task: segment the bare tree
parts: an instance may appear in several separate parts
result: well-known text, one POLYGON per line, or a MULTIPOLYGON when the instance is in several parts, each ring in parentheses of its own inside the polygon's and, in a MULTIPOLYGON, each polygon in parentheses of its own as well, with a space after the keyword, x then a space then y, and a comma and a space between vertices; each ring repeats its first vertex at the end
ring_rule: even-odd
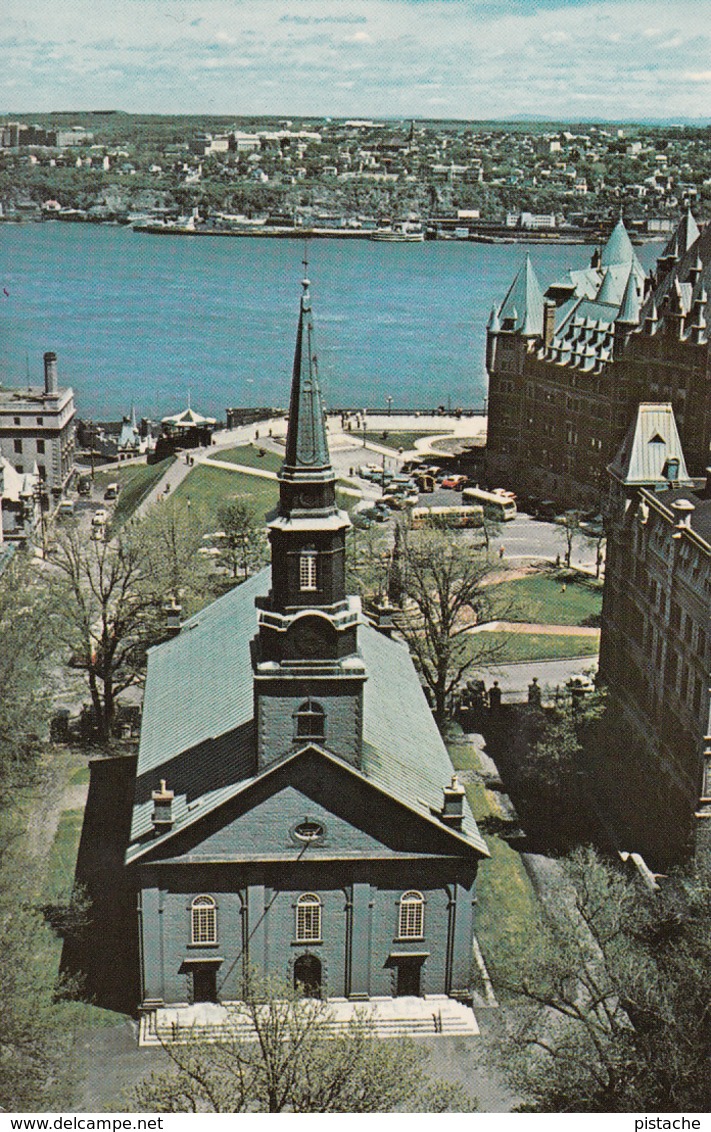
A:
POLYGON ((184 1044, 170 1043, 164 1047, 172 1062, 173 1070, 153 1075, 135 1089, 134 1102, 141 1110, 168 1112, 300 1112, 473 1111, 476 1103, 459 1088, 431 1081, 421 1070, 429 1055, 422 1047, 406 1039, 384 1042, 377 1039, 371 1014, 364 1008, 347 1028, 334 1036, 328 1032, 333 1015, 326 1001, 305 997, 287 983, 252 975, 244 989, 244 1000, 234 1007, 224 1040, 202 1044, 188 1033, 184 1044))
POLYGON ((72 650, 75 664, 86 673, 99 735, 104 740, 110 736, 118 693, 142 680, 147 647, 158 639, 161 631, 160 612, 152 582, 150 563, 140 538, 140 528, 121 533, 113 543, 82 538, 78 525, 72 525, 59 535, 51 560, 58 572, 59 635, 72 650))
POLYGON ((533 927, 523 948, 503 949, 487 957, 494 984, 517 999, 511 1001, 511 1026, 501 1045, 503 1067, 521 1094, 530 1098, 524 1110, 544 1112, 706 1112, 711 1104, 709 1076, 698 1068, 707 1064, 710 1050, 708 980, 711 976, 711 888, 704 872, 677 876, 655 893, 618 872, 589 849, 579 850, 563 863, 563 872, 547 904, 549 914, 533 927))
POLYGON ((579 538, 581 533, 580 526, 581 515, 579 511, 573 510, 569 510, 564 513, 560 526, 565 548, 564 559, 566 567, 570 568, 573 548, 575 541, 579 538))
POLYGON ((401 583, 404 595, 403 615, 398 623, 426 685, 431 690, 435 717, 441 727, 444 723, 450 698, 465 674, 475 665, 490 663, 500 657, 500 645, 491 643, 486 632, 476 631, 485 623, 504 617, 506 612, 497 598, 496 587, 485 583, 495 568, 485 552, 446 533, 435 531, 407 531, 403 530, 401 541, 401 583))

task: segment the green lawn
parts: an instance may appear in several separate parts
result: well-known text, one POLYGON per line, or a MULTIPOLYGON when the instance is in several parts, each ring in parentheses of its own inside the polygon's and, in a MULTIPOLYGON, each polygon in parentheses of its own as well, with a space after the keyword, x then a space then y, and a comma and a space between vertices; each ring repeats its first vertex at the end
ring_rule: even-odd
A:
MULTIPOLYGON (((221 505, 236 497, 249 500, 260 519, 276 507, 279 496, 279 482, 247 473, 202 465, 196 465, 174 491, 173 497, 185 501, 189 498, 191 503, 216 515, 221 505)), ((361 496, 352 489, 348 492, 337 487, 336 498, 339 506, 349 510, 361 496)))
POLYGON ((277 482, 238 471, 234 472, 205 465, 196 465, 174 491, 173 497, 185 501, 189 498, 193 504, 215 514, 223 504, 234 498, 246 499, 251 503, 260 519, 277 505, 279 491, 277 482))
MULTIPOLYGON (((529 936, 535 925, 538 909, 536 897, 519 855, 502 837, 488 832, 485 837, 492 858, 482 861, 478 875, 475 929, 485 959, 498 955, 502 950, 515 953, 529 936)), ((477 822, 489 817, 503 817, 496 803, 496 796, 479 783, 467 784, 467 796, 477 822)), ((479 766, 476 750, 470 744, 460 744, 455 741, 449 745, 449 754, 457 770, 478 770, 479 766)))
POLYGON ((94 486, 103 493, 109 483, 116 482, 120 484, 120 494, 112 518, 113 528, 120 526, 130 517, 175 460, 172 456, 156 464, 150 465, 129 465, 96 473, 94 486))
POLYGON ((244 466, 251 467, 271 472, 278 472, 283 461, 283 456, 260 448, 256 445, 246 445, 223 451, 215 452, 213 458, 244 466), (259 456, 261 451, 263 455, 259 456))
MULTIPOLYGON (((427 437, 453 435, 452 430, 444 429, 437 429, 405 431, 392 431, 385 428, 374 430, 366 430, 366 439, 383 446, 390 447, 396 452, 400 448, 406 451, 414 449, 416 440, 427 437)), ((362 430, 358 434, 362 436, 362 430)))
MULTIPOLYGON (((547 660, 594 656, 599 652, 599 638, 594 636, 522 633, 495 631, 480 635, 485 638, 478 651, 483 647, 485 651, 482 663, 489 665, 520 661, 547 660)), ((467 638, 472 650, 477 650, 476 633, 467 638)))
POLYGON ((540 624, 582 626, 599 626, 602 601, 602 585, 593 579, 579 580, 559 579, 546 574, 538 574, 495 585, 497 607, 500 600, 502 612, 501 619, 540 624))

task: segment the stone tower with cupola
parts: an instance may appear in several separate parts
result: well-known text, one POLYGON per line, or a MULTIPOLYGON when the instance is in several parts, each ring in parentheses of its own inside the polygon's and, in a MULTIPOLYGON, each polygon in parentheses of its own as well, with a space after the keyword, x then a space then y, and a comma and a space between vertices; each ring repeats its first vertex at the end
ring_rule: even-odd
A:
POLYGON ((359 767, 362 742, 362 697, 366 671, 358 652, 357 627, 360 616, 360 599, 346 595, 345 572, 346 534, 350 526, 348 515, 337 508, 334 476, 327 443, 324 412, 318 377, 313 322, 308 280, 304 280, 294 361, 285 456, 279 476, 280 494, 277 511, 268 524, 272 564, 272 584, 267 598, 258 599, 258 632, 253 644, 254 687, 258 769, 311 742, 324 746, 359 767))

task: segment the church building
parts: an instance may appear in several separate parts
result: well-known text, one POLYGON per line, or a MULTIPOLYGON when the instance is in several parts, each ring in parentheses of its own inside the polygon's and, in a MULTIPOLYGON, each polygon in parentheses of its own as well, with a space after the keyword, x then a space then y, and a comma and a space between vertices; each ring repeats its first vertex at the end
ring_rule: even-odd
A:
POLYGON ((436 995, 470 999, 476 874, 487 851, 424 696, 407 648, 370 625, 344 583, 348 515, 338 509, 318 379, 309 286, 303 284, 278 510, 268 523, 272 564, 185 622, 174 637, 150 651, 127 867, 138 895, 143 1012, 158 1012, 169 1005, 239 1001, 246 969, 257 968, 328 998, 361 1001, 436 995))

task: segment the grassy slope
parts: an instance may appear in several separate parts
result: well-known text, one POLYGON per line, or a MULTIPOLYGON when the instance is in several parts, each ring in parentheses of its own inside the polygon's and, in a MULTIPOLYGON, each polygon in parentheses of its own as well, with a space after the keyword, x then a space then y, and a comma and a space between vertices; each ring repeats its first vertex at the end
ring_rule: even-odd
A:
MULTIPOLYGON (((486 833, 486 839, 492 859, 482 862, 478 876, 477 891, 476 932, 485 958, 497 954, 504 946, 507 950, 520 946, 531 930, 537 916, 537 900, 519 854, 496 834, 486 833)), ((502 817, 494 795, 480 783, 467 784, 467 796, 476 820, 480 821, 489 816, 502 817)), ((456 769, 475 771, 480 769, 477 753, 473 745, 455 742, 449 745, 450 756, 456 769)))
POLYGON ((119 482, 121 489, 112 520, 112 526, 119 526, 129 518, 171 465, 175 457, 170 457, 154 465, 130 465, 122 467, 117 465, 115 470, 101 472, 96 474, 95 483, 98 488, 103 489, 111 482, 119 482))
POLYGON ((240 465, 277 473, 284 459, 281 455, 262 449, 254 445, 246 445, 214 453, 214 459, 222 460, 240 465), (261 451, 263 455, 259 456, 261 451))

